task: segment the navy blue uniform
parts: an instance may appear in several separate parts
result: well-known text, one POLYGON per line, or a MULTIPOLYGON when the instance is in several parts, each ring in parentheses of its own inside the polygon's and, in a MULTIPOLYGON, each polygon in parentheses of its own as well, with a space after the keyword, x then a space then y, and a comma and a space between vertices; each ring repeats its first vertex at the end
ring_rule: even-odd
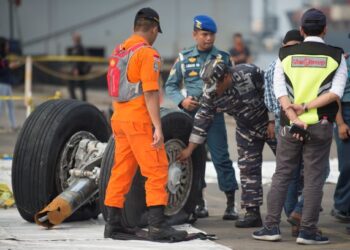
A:
MULTIPOLYGON (((185 87, 187 96, 191 96, 199 98, 202 96, 204 83, 200 78, 199 73, 201 68, 206 61, 219 57, 223 59, 228 64, 230 64, 229 55, 225 52, 221 51, 214 47, 209 52, 201 52, 194 46, 179 53, 179 56, 172 68, 168 79, 165 85, 165 90, 168 97, 177 105, 181 108, 181 103, 185 98, 180 90, 182 85, 185 87)), ((229 157, 227 139, 227 135, 223 113, 216 113, 213 119, 212 125, 207 134, 207 143, 218 177, 219 187, 221 191, 228 192, 238 189, 238 187, 232 162, 229 157)), ((190 112, 185 111, 193 117, 197 111, 190 112)), ((202 173, 203 188, 205 186, 204 179, 205 173, 202 173)))

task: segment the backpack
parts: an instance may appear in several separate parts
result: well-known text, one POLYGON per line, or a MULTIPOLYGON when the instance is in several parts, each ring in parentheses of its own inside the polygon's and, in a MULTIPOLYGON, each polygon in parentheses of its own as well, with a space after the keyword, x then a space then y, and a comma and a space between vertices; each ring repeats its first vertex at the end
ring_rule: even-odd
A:
POLYGON ((108 90, 109 95, 117 102, 126 102, 135 98, 143 94, 141 82, 136 83, 132 83, 128 81, 127 74, 127 69, 129 61, 136 51, 142 48, 148 46, 143 43, 139 43, 126 50, 122 45, 117 46, 113 53, 110 57, 109 61, 109 65, 107 74, 108 90))

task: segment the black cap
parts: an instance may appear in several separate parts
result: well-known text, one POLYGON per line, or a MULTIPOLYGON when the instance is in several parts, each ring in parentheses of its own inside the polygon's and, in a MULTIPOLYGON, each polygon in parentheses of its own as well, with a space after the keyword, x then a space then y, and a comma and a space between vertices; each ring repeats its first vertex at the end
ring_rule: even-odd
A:
POLYGON ((301 25, 302 27, 306 27, 311 29, 315 29, 326 26, 326 18, 325 14, 321 11, 314 8, 311 8, 304 13, 301 20, 301 25))
POLYGON ((283 44, 286 44, 291 41, 296 41, 303 42, 304 38, 305 37, 301 36, 300 31, 296 29, 295 29, 288 31, 285 36, 283 40, 283 44))
POLYGON ((158 13, 153 9, 148 7, 147 8, 143 8, 138 11, 135 17, 135 23, 138 18, 142 18, 149 19, 155 21, 158 25, 158 29, 159 33, 163 33, 162 32, 160 25, 160 21, 158 13))

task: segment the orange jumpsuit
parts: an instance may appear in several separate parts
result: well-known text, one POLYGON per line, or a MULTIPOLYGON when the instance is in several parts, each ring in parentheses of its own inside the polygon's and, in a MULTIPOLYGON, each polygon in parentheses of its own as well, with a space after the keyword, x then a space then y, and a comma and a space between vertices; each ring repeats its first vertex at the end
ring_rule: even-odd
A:
MULTIPOLYGON (((142 176, 147 177, 145 185, 147 206, 167 205, 168 197, 165 187, 167 183, 168 167, 168 162, 164 146, 160 149, 156 149, 151 146, 153 139, 153 132, 151 119, 146 106, 144 95, 141 96, 124 103, 113 102, 114 113, 111 119, 111 124, 115 140, 115 156, 114 165, 111 172, 111 176, 106 190, 105 205, 112 207, 122 208, 124 206, 125 196, 129 191, 134 176, 139 165, 142 176)), ((159 86, 158 82, 160 67, 160 57, 156 50, 150 47, 145 47, 140 49, 130 58, 127 70, 127 76, 129 81, 133 83, 142 82, 143 91, 159 90, 159 86)), ((143 37, 134 34, 122 44, 127 49, 139 43, 149 44, 143 37)))

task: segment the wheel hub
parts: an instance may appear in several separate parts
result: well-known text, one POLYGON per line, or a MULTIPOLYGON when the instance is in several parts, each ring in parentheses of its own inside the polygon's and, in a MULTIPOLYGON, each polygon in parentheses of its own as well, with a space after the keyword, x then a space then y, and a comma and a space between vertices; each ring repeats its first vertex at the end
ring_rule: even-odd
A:
POLYGON ((69 171, 70 170, 74 168, 78 165, 80 165, 80 162, 76 162, 76 158, 75 158, 79 145, 80 141, 84 139, 92 140, 96 140, 95 136, 89 132, 85 131, 80 131, 71 136, 65 145, 60 158, 59 165, 57 169, 59 178, 56 178, 56 185, 57 189, 61 192, 67 188, 69 187, 69 185, 68 180, 70 176, 69 171))
POLYGON ((191 158, 188 159, 182 162, 177 161, 176 159, 179 154, 186 146, 181 140, 175 139, 171 139, 166 142, 165 145, 166 150, 169 163, 168 178, 167 189, 169 196, 168 200, 168 204, 165 210, 165 215, 170 216, 176 214, 184 207, 191 191, 193 174, 193 168, 191 158))
POLYGON ((175 195, 178 190, 180 185, 181 185, 180 180, 182 172, 181 169, 181 164, 180 164, 177 162, 172 162, 174 163, 170 164, 168 174, 168 182, 167 186, 170 193, 175 195))

